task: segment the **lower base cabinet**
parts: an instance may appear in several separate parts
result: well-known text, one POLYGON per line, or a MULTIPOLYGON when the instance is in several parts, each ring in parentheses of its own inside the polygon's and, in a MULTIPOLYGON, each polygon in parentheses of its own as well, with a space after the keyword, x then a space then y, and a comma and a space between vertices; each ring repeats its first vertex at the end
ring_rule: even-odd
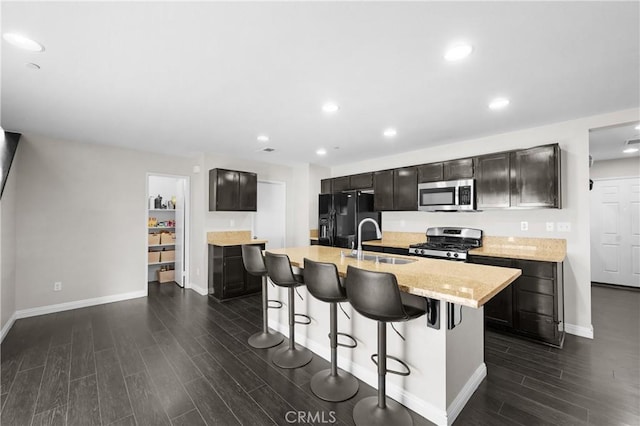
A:
POLYGON ((487 265, 516 268, 521 270, 522 274, 519 278, 497 295, 484 306, 485 325, 494 329, 517 334, 543 342, 554 346, 561 347, 564 340, 564 306, 563 267, 562 263, 523 260, 476 256, 470 256, 468 262, 487 265))
MULTIPOLYGON (((209 245, 208 262, 208 288, 209 294, 220 300, 223 300, 256 293, 261 291, 262 282, 260 277, 249 274, 244 267, 242 257, 241 245, 227 246, 209 245)), ((264 244, 258 244, 262 250, 266 249, 264 244)))

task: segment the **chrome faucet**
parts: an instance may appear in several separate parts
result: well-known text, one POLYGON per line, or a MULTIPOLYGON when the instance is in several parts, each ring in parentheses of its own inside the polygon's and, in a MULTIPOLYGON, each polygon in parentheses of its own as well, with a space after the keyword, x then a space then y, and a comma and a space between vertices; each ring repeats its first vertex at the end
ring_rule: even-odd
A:
POLYGON ((382 238, 382 234, 380 228, 378 224, 374 219, 370 218, 365 218, 359 223, 358 228, 358 244, 356 253, 357 259, 362 260, 362 227, 364 223, 370 222, 375 225, 376 233, 376 238, 382 238))

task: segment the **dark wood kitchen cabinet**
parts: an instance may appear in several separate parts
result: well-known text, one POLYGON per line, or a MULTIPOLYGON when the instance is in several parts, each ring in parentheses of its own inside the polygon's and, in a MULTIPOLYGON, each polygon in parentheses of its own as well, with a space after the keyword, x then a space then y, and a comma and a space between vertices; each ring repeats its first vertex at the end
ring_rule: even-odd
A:
POLYGON ((369 189, 373 188, 373 173, 371 172, 326 179, 321 180, 321 194, 339 193, 344 191, 369 189))
POLYGON ((478 210, 490 208, 506 208, 510 207, 511 200, 510 169, 510 152, 498 153, 480 156, 475 159, 476 201, 478 210))
POLYGON ((526 337, 538 340, 551 345, 561 347, 564 339, 564 300, 563 267, 561 263, 477 256, 470 256, 469 261, 473 263, 514 268, 522 270, 522 275, 485 305, 484 309, 486 326, 499 330, 517 334, 526 337))
POLYGON ((373 172, 363 173, 349 176, 350 188, 348 188, 352 190, 356 190, 371 189, 373 186, 373 172))
POLYGON ((257 176, 255 173, 231 170, 221 169, 216 168, 209 171, 209 211, 257 211, 257 176))
POLYGON ((560 172, 561 156, 561 151, 558 144, 554 144, 520 150, 479 156, 475 160, 476 197, 478 209, 507 208, 561 208, 561 176, 560 172))
POLYGON ((416 167, 408 167, 389 170, 374 172, 374 209, 378 211, 413 211, 417 210, 417 183, 418 171, 416 167))
POLYGON ((322 179, 321 182, 321 194, 329 194, 333 193, 333 181, 330 177, 326 179, 322 179))
POLYGON ((423 183, 441 181, 443 180, 443 165, 442 161, 437 163, 424 164, 417 166, 418 174, 418 183, 423 183))
POLYGON ((344 176, 342 177, 337 177, 332 179, 333 183, 332 184, 332 192, 335 193, 339 193, 343 191, 346 191, 350 189, 350 177, 348 176, 344 176))
POLYGON ((420 165, 416 167, 418 171, 418 183, 422 183, 465 179, 469 179, 474 177, 474 163, 473 158, 468 158, 462 159, 420 165))
POLYGON ((544 208, 561 208, 560 165, 560 150, 558 145, 554 144, 516 151, 511 153, 510 163, 511 169, 511 207, 544 208))
MULTIPOLYGON (((208 278, 208 284, 209 294, 220 300, 256 293, 261 291, 261 278, 250 274, 245 270, 242 259, 241 245, 227 246, 209 245, 208 278)), ((262 250, 266 249, 264 244, 259 244, 262 250)))

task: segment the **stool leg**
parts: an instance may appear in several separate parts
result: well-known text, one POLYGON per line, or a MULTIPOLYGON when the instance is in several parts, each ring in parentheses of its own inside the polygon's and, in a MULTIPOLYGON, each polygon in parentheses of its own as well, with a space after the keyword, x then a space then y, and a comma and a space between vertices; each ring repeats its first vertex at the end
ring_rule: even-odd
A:
POLYGON ((374 397, 368 397, 361 400, 355 405, 353 412, 353 416, 356 426, 386 426, 390 425, 399 426, 413 426, 413 421, 411 416, 406 408, 400 404, 392 400, 387 400, 386 395, 386 322, 378 321, 378 395, 374 397))
POLYGON ((331 368, 317 373, 312 377, 311 384, 311 391, 318 397, 324 400, 334 402, 339 402, 344 401, 354 396, 357 392, 359 388, 359 383, 355 377, 337 368, 337 349, 338 345, 337 336, 337 303, 334 302, 330 304, 330 336, 331 358, 331 368))
POLYGON ((279 345, 284 340, 284 336, 279 333, 270 333, 268 329, 268 294, 267 277, 262 275, 262 299, 263 321, 263 327, 261 332, 258 332, 249 337, 248 342, 250 346, 261 349, 270 348, 279 345))
POLYGON ((311 360, 313 355, 309 350, 299 345, 295 345, 295 296, 293 287, 289 287, 288 299, 289 309, 289 343, 287 347, 284 347, 275 352, 273 359, 274 364, 282 368, 297 368, 308 364, 311 360))

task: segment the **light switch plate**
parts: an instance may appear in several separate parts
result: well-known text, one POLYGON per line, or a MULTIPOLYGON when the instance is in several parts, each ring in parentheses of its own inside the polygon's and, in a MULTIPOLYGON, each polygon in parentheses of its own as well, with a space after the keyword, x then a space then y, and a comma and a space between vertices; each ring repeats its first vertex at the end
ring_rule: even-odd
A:
POLYGON ((570 232, 571 230, 571 223, 569 222, 558 222, 557 224, 557 228, 558 232, 570 232))
POLYGON ((553 232, 555 228, 554 223, 555 222, 546 222, 546 231, 553 232))
POLYGON ((521 224, 521 231, 527 231, 528 229, 528 222, 526 221, 522 221, 521 224))

